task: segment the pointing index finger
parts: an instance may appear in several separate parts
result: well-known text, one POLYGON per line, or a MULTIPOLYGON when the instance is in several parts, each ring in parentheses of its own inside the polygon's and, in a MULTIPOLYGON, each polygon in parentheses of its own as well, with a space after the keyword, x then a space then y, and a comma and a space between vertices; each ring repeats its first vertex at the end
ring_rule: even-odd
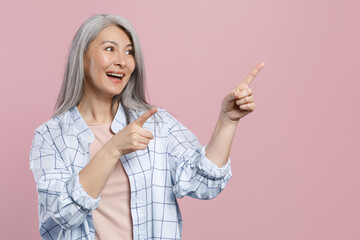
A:
POLYGON ((142 127, 145 122, 155 113, 157 112, 157 108, 156 107, 152 107, 152 108, 147 111, 148 112, 143 113, 140 117, 135 120, 135 123, 141 127, 142 127))
POLYGON ((260 70, 262 69, 265 64, 265 62, 260 62, 262 63, 259 63, 256 67, 251 70, 251 71, 247 76, 240 84, 241 85, 246 86, 244 87, 248 87, 251 83, 260 70))

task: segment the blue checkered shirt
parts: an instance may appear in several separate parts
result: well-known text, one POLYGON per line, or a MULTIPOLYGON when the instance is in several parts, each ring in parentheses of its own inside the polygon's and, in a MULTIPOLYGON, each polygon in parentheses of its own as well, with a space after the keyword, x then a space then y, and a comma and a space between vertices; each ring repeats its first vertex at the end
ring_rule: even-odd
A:
MULTIPOLYGON (((129 178, 131 193, 131 209, 133 228, 133 237, 138 240, 151 239, 180 239, 182 230, 182 219, 176 198, 187 196, 199 199, 211 199, 218 195, 224 188, 231 177, 230 158, 225 166, 219 168, 205 157, 205 146, 201 145, 195 135, 165 110, 158 107, 158 116, 149 118, 142 128, 152 131, 154 135, 146 150, 140 150, 124 155, 120 159, 129 178)), ((90 159, 89 146, 94 139, 93 134, 81 116, 76 106, 60 115, 51 119, 36 129, 30 153, 30 167, 34 175, 38 194, 39 220, 39 231, 42 239, 94 239, 95 230, 92 218, 92 210, 98 207, 101 195, 95 200, 87 194, 79 181, 79 172, 86 166, 90 159)), ((126 126, 126 120, 123 108, 120 104, 111 126, 112 132, 117 133, 126 126)), ((132 121, 144 112, 132 110, 131 115, 132 121)))

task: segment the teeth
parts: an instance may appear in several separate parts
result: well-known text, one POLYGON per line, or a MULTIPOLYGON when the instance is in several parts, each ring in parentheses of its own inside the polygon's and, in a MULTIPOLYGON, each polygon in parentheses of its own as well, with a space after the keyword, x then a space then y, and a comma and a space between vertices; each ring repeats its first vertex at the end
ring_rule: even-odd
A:
POLYGON ((123 74, 111 73, 107 73, 108 76, 117 77, 118 78, 122 78, 123 76, 123 74))

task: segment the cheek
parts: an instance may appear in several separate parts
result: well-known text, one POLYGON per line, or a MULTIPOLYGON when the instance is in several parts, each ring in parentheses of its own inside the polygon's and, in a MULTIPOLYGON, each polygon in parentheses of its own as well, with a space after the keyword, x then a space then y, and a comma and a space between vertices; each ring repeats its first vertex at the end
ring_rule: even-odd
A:
POLYGON ((91 58, 91 62, 90 66, 92 70, 93 69, 103 70, 110 66, 111 64, 111 60, 108 56, 100 54, 93 56, 93 58, 91 58))
POLYGON ((136 66, 135 61, 134 59, 132 62, 131 60, 131 64, 130 62, 129 66, 132 74, 133 72, 134 71, 136 66))
POLYGON ((91 78, 95 79, 99 77, 101 77, 102 74, 104 69, 104 64, 101 60, 99 63, 98 59, 91 59, 88 66, 88 73, 91 78))
POLYGON ((96 68, 97 64, 91 59, 89 62, 88 67, 87 74, 88 72, 88 77, 92 76, 93 77, 96 72, 97 69, 96 68))

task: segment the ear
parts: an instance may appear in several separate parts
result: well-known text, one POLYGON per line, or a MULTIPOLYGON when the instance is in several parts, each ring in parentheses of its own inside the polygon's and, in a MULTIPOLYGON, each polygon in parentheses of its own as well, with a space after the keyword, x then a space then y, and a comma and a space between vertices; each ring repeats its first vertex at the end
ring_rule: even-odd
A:
POLYGON ((90 60, 88 55, 86 51, 83 58, 83 64, 84 76, 86 80, 89 76, 89 75, 88 72, 89 74, 90 64, 90 60))

